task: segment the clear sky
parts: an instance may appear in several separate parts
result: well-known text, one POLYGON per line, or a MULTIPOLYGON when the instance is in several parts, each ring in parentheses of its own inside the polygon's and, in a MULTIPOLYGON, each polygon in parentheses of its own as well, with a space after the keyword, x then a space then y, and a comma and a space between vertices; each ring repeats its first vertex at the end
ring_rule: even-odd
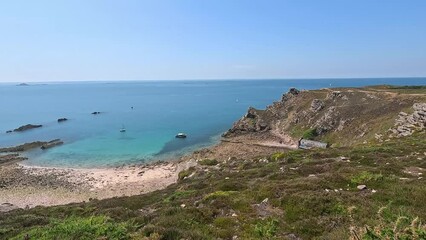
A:
POLYGON ((35 1, 6 0, 0 2, 0 82, 64 81, 85 80, 144 80, 167 79, 219 79, 286 78, 358 77, 385 77, 426 76, 426 0, 67 0, 39 0, 35 1))

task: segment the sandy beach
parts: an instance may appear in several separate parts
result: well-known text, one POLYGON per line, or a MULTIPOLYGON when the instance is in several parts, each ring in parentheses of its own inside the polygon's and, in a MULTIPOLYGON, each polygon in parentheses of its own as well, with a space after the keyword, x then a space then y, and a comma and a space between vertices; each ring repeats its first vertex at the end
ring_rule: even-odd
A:
POLYGON ((155 163, 148 165, 135 165, 112 168, 88 169, 60 168, 26 166, 19 163, 4 166, 0 166, 0 204, 11 204, 15 207, 23 208, 41 205, 46 206, 86 201, 93 199, 101 199, 119 196, 126 196, 144 193, 161 189, 176 182, 178 177, 179 172, 195 164, 193 161, 183 161, 179 162, 171 162, 155 163))

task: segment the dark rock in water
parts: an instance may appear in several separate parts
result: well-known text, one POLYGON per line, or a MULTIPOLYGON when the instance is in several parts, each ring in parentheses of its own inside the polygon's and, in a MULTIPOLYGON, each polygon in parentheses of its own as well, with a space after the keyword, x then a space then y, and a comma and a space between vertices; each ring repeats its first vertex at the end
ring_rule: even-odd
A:
POLYGON ((50 141, 47 143, 42 145, 41 148, 43 150, 51 148, 56 146, 61 145, 65 142, 61 141, 59 140, 61 139, 56 139, 51 141, 50 141))
POLYGON ((8 130, 8 131, 5 132, 7 133, 12 133, 13 131, 12 130, 8 130))
POLYGON ((102 113, 100 112, 94 111, 96 112, 92 112, 91 114, 96 115, 102 113))
POLYGON ((66 118, 60 118, 56 121, 61 122, 63 122, 69 120, 66 118))
POLYGON ((27 124, 13 130, 13 131, 18 132, 20 132, 36 128, 39 128, 43 126, 41 125, 39 125, 27 124))

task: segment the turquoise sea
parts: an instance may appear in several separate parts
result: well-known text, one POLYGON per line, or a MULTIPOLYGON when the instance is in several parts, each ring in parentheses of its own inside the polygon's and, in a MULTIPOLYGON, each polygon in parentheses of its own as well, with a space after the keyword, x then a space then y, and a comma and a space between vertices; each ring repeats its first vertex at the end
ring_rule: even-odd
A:
POLYGON ((384 78, 380 79, 317 79, 269 80, 154 81, 106 82, 40 83, 21 86, 14 84, 0 84, 0 148, 38 140, 45 141, 61 138, 66 144, 47 150, 35 150, 28 153, 29 159, 25 164, 41 166, 76 167, 102 167, 133 163, 141 163, 174 157, 204 146, 208 146, 219 141, 220 134, 230 128, 234 122, 244 115, 248 107, 264 108, 271 103, 280 99, 282 94, 292 87, 303 89, 317 89, 326 87, 359 86, 383 84, 404 85, 426 85, 426 78, 384 78), (35 124, 43 124, 42 128, 19 133, 6 134, 7 131, 28 123, 35 124), (185 139, 175 139, 177 132, 184 132, 189 136, 185 139), (57 118, 69 118, 66 122, 58 123, 57 118), (119 131, 123 125, 127 131, 123 133, 119 131), (95 111, 100 111, 100 115, 91 115, 95 111))

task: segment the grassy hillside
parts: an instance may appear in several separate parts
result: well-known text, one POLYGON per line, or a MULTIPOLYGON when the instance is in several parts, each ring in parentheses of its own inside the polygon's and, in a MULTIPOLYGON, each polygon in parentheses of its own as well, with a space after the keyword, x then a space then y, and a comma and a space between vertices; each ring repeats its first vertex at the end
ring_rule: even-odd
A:
POLYGON ((372 237, 377 227, 384 235, 400 234, 398 239, 426 239, 426 227, 420 223, 426 221, 426 186, 424 177, 426 166, 426 144, 425 131, 412 136, 381 143, 374 143, 347 148, 304 151, 299 150, 248 159, 235 159, 221 163, 206 161, 184 174, 179 182, 163 190, 144 195, 53 207, 38 207, 33 209, 13 211, 0 216, 0 239, 23 239, 28 233, 29 239, 208 239, 331 239, 347 239, 352 236, 371 235, 362 239, 379 239, 372 237), (357 190, 359 184, 366 184, 367 190, 357 190), (410 238, 401 238, 407 234, 410 238))

